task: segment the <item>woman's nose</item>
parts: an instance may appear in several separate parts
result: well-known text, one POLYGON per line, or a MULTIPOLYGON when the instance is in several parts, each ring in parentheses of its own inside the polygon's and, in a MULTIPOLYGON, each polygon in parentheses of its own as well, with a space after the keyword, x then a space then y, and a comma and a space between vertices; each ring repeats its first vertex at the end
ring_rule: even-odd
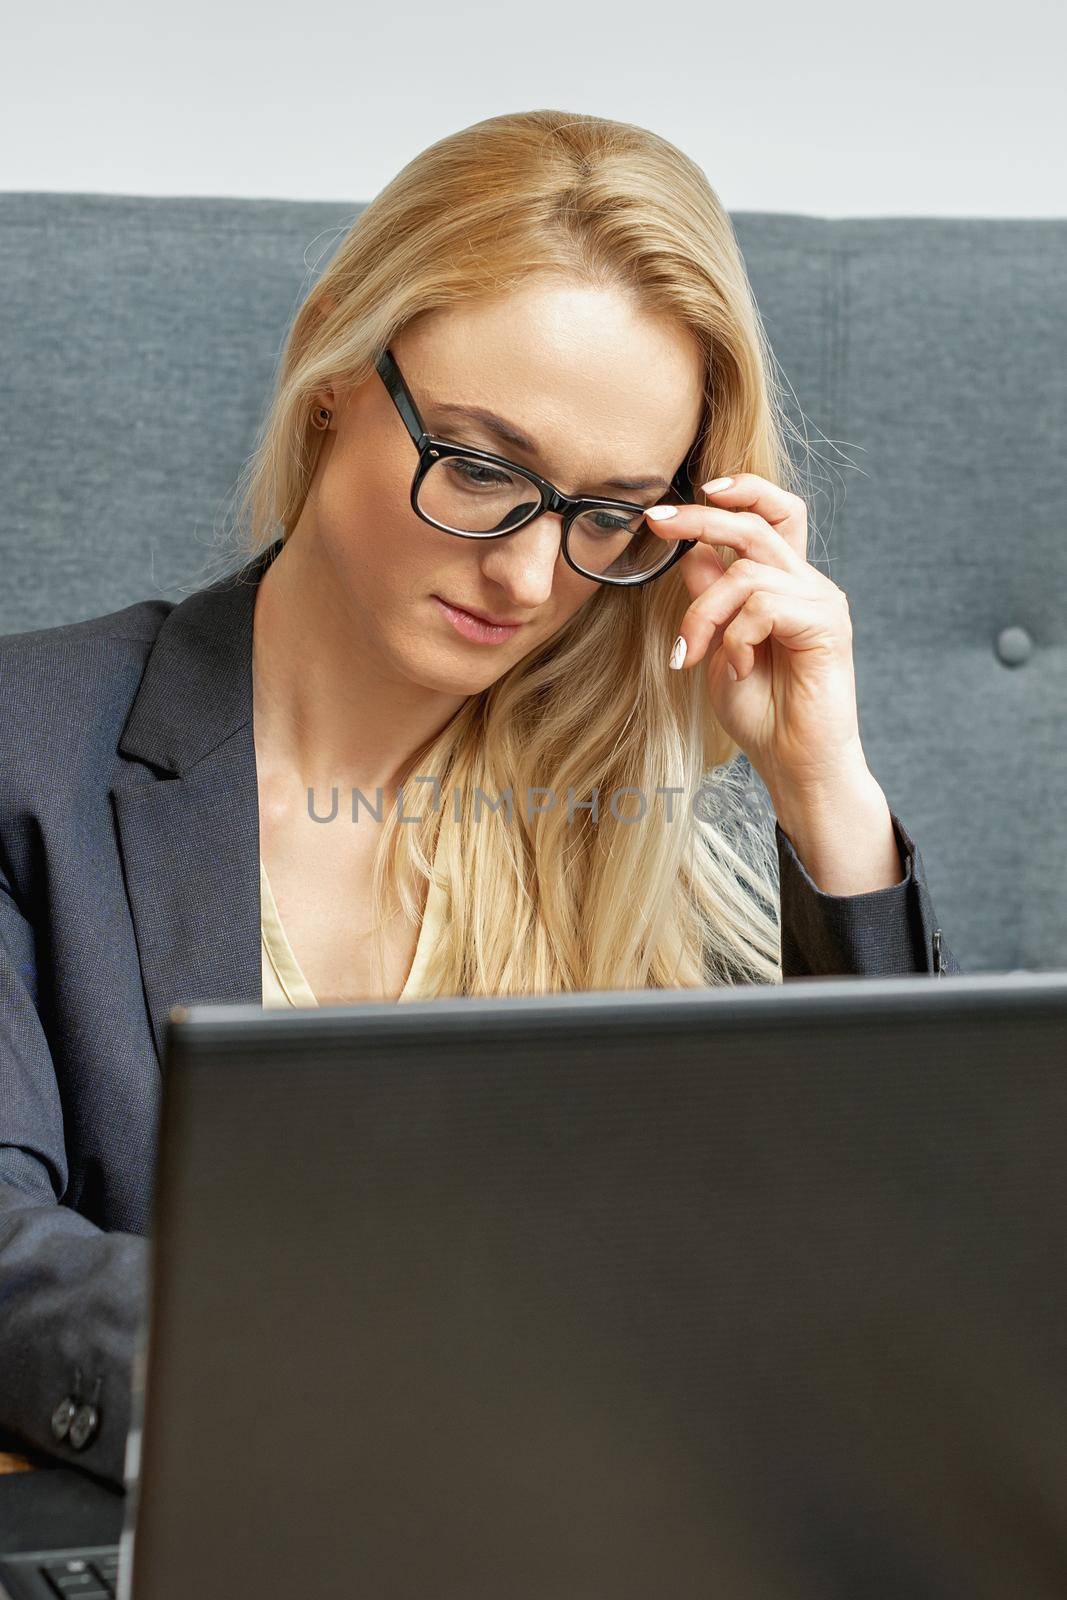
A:
POLYGON ((547 512, 512 533, 491 542, 491 547, 484 551, 482 563, 484 573, 508 594, 510 605, 522 610, 544 603, 551 593, 558 562, 561 558, 562 518, 557 514, 547 512))

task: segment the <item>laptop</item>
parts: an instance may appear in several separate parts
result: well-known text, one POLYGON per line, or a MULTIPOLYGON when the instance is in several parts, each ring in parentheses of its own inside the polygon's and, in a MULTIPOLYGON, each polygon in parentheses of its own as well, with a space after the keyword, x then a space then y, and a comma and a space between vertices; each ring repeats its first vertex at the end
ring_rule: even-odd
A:
POLYGON ((248 1005, 175 1007, 168 1031, 150 1287, 128 1460, 127 1522, 119 1547, 27 1552, 2 1564, 2 1584, 18 1600, 117 1592, 122 1600, 719 1600, 940 1600, 1064 1596, 1067 1579, 1067 971, 976 976, 806 979, 779 986, 432 1001, 275 1012, 248 1005))

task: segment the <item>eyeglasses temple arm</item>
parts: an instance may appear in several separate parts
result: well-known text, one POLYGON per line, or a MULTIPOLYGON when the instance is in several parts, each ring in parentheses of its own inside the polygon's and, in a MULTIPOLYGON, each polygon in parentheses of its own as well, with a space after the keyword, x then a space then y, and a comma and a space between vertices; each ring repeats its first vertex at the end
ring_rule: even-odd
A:
POLYGON ((390 351, 386 349, 377 361, 376 366, 413 442, 420 451, 428 437, 414 400, 390 351))

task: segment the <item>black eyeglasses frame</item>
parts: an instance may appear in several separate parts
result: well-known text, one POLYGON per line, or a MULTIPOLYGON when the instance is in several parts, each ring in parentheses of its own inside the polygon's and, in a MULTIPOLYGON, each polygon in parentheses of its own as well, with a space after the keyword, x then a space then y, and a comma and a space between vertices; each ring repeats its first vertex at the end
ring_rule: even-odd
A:
MULTIPOLYGON (((587 572, 570 558, 568 533, 572 521, 585 511, 603 509, 645 512, 647 508, 630 502, 596 497, 568 497, 535 471, 494 453, 432 435, 426 429, 414 399, 391 351, 386 348, 375 365, 419 456, 412 482, 410 500, 414 512, 431 526, 458 537, 472 539, 493 539, 506 537, 548 511, 562 516, 561 550, 565 561, 580 576, 607 586, 637 587, 662 577, 698 540, 680 540, 661 567, 650 573, 631 577, 605 577, 587 572), (432 466, 440 460, 453 456, 471 457, 504 468, 527 479, 539 492, 541 503, 519 522, 498 533, 476 534, 447 527, 426 514, 418 504, 419 487, 432 466)), ((669 486, 683 503, 693 503, 693 492, 688 470, 695 444, 669 486)))

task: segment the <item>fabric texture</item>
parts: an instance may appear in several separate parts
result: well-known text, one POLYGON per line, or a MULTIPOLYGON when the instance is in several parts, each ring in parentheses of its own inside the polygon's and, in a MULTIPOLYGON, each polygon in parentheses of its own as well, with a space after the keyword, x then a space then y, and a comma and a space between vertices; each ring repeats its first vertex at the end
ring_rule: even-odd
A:
MULTIPOLYGON (((132 1366, 145 1292, 161 1074, 169 1009, 178 1002, 263 1002, 258 786, 252 728, 252 624, 256 584, 281 547, 280 542, 180 604, 150 599, 95 619, 0 637, 0 1133, 0 1426, 31 1445, 121 1485, 130 1412, 132 1366), (52 1436, 50 1418, 81 1372, 83 1392, 98 1385, 99 1430, 81 1452, 52 1436)), ((935 971, 937 924, 919 851, 894 815, 906 873, 899 884, 868 894, 835 898, 816 889, 777 822, 784 977, 935 971)), ((944 971, 961 970, 943 946, 944 971)))

